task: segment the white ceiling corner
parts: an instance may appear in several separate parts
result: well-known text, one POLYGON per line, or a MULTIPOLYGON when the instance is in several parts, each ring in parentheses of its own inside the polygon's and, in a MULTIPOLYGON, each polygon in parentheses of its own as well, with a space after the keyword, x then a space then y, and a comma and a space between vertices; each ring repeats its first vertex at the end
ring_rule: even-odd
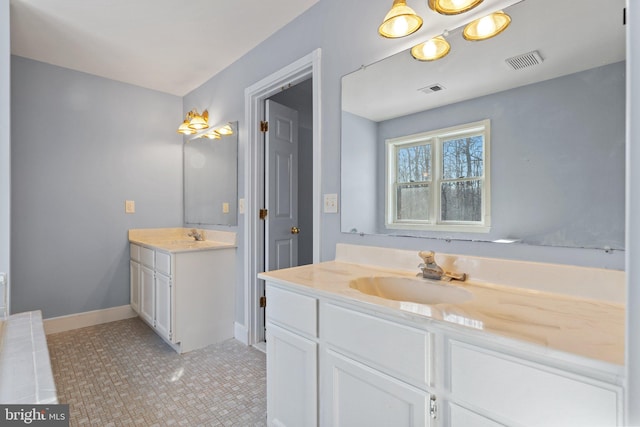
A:
POLYGON ((320 0, 238 0, 232 1, 210 0, 193 0, 186 2, 170 0, 10 0, 11 26, 11 50, 12 54, 175 95, 184 96, 238 59, 320 0))

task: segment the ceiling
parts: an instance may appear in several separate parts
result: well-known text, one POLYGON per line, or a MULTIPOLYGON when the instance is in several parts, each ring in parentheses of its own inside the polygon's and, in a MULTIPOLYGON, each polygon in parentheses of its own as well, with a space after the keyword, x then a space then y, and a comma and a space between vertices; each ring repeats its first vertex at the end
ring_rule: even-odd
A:
MULTIPOLYGON (((510 27, 501 34, 488 40, 476 42, 465 41, 461 35, 462 27, 450 29, 447 38, 451 45, 451 52, 442 59, 430 62, 415 61, 407 50, 381 61, 367 66, 343 78, 343 110, 374 121, 385 120, 537 82, 624 60, 625 56, 625 28, 623 24, 623 10, 626 0, 608 0, 605 8, 600 0, 527 0, 516 3, 505 9, 512 19, 510 27), (517 70, 509 67, 505 59, 537 50, 543 60, 541 64, 517 70), (439 84, 443 89, 436 92, 421 90, 439 84)), ((426 10, 421 14, 426 19, 434 19, 433 12, 426 10)))
POLYGON ((175 95, 183 96, 199 86, 241 57, 271 35, 315 4, 319 0, 191 0, 187 2, 170 0, 10 0, 11 26, 11 50, 12 54, 175 95))

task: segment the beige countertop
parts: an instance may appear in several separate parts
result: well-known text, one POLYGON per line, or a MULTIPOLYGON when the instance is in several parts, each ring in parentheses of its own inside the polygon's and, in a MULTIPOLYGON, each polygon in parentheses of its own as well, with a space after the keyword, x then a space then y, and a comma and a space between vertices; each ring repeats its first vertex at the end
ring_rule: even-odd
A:
POLYGON ((208 240, 201 241, 189 240, 165 240, 143 239, 131 239, 130 237, 129 242, 158 249, 173 253, 205 250, 209 250, 231 248, 235 248, 237 245, 228 243, 208 240))
POLYGON ((173 253, 190 252, 194 251, 224 249, 237 247, 236 238, 236 233, 230 232, 211 230, 199 230, 206 239, 199 242, 187 234, 193 229, 187 228, 163 228, 161 229, 135 229, 129 230, 129 242, 173 253))
POLYGON ((398 311, 415 319, 424 318, 524 341, 557 350, 618 365, 624 365, 625 306, 618 303, 501 285, 467 282, 449 282, 444 285, 461 287, 471 292, 474 298, 461 303, 428 305, 387 299, 365 294, 348 286, 355 278, 379 276, 383 277, 394 276, 415 278, 415 274, 394 270, 337 261, 321 263, 259 274, 260 278, 276 283, 315 291, 324 296, 342 298, 398 311))

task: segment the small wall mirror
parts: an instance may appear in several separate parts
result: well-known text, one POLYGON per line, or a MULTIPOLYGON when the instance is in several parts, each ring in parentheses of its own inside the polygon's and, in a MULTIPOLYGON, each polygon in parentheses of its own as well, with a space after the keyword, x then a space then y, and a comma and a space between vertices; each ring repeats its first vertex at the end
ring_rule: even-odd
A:
MULTIPOLYGON (((623 22, 624 0, 614 0, 605 4, 598 0, 536 0, 519 2, 505 9, 512 19, 511 26, 497 37, 473 43, 462 38, 462 28, 450 29, 446 37, 451 45, 450 53, 438 61, 420 62, 405 51, 344 76, 342 80, 342 107, 341 232, 485 241, 511 240, 534 245, 624 249, 625 90, 625 28, 623 22), (475 233, 389 228, 385 221, 385 208, 393 194, 388 194, 388 165, 385 141, 485 120, 490 121, 491 159, 491 229, 475 233)), ((433 192, 445 191, 434 186, 433 192)))
POLYGON ((237 226, 237 175, 238 121, 223 124, 212 129, 228 126, 231 132, 223 132, 219 134, 219 138, 213 139, 196 136, 184 143, 184 215, 186 224, 195 225, 216 225, 237 226))

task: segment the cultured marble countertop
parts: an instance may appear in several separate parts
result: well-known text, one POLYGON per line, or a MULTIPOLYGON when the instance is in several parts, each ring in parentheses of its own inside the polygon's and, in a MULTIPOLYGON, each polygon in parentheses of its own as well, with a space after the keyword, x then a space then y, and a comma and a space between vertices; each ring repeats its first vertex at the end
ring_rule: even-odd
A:
POLYGON ((551 293, 535 290, 483 283, 463 282, 438 282, 439 285, 461 287, 473 293, 473 299, 461 303, 429 305, 391 300, 365 294, 349 286, 351 280, 362 277, 393 276, 416 278, 415 274, 337 261, 322 263, 262 273, 258 277, 274 283, 312 290, 329 297, 339 297, 390 309, 417 319, 421 317, 483 331, 618 365, 624 365, 625 308, 623 304, 551 293))
POLYGON ((135 229, 129 230, 129 242, 169 252, 174 253, 233 248, 237 248, 236 237, 236 233, 212 230, 199 230, 205 236, 205 240, 197 241, 192 237, 187 236, 191 229, 187 228, 164 228, 162 229, 135 229))

